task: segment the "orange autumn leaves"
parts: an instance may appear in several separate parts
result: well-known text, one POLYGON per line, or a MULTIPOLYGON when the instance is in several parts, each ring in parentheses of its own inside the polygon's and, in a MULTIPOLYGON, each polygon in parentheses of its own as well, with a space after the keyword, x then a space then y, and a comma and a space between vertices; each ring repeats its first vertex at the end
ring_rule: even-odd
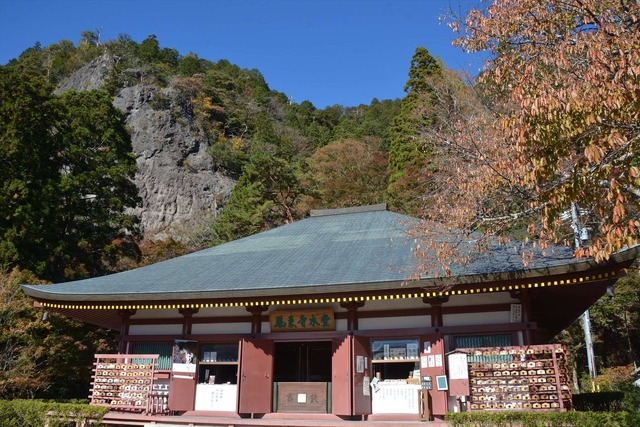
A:
POLYGON ((544 248, 550 243, 571 243, 574 239, 565 214, 573 202, 582 208, 581 225, 591 229, 592 237, 576 252, 577 256, 590 255, 601 261, 624 247, 639 244, 640 158, 638 152, 640 137, 640 7, 637 2, 612 0, 496 0, 483 9, 471 11, 464 19, 453 19, 451 26, 461 34, 455 43, 468 51, 488 50, 492 58, 479 78, 473 95, 477 101, 472 106, 467 95, 440 104, 448 119, 426 139, 426 143, 457 160, 454 167, 447 167, 438 197, 443 208, 426 216, 469 231, 484 231, 485 239, 495 236, 518 235, 518 230, 528 230, 527 236, 544 248))

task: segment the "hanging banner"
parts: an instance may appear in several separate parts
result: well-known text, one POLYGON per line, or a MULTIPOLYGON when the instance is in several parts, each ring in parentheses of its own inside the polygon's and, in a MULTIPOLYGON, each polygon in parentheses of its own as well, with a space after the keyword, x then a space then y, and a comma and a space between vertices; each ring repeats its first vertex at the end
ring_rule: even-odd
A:
POLYGON ((307 310, 295 310, 275 311, 269 314, 270 324, 272 332, 294 331, 314 331, 335 330, 335 321, 334 312, 329 309, 311 309, 307 310))

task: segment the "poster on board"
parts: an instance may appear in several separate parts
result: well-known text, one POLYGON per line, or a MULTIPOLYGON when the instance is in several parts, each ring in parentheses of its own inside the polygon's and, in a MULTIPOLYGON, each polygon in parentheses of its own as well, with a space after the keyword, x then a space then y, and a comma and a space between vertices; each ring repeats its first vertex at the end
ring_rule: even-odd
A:
POLYGON ((438 391, 439 390, 448 390, 448 384, 446 375, 442 375, 440 376, 436 376, 436 381, 438 391))
POLYGON ((172 370, 174 372, 189 373, 196 373, 196 361, 195 357, 197 346, 197 341, 179 340, 175 340, 173 349, 172 370))

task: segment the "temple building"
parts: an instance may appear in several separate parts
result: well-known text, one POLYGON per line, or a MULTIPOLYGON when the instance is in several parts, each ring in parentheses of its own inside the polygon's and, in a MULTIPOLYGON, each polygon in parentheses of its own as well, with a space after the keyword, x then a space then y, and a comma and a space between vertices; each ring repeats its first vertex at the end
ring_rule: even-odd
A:
MULTIPOLYGON (((312 211, 308 218, 235 241, 137 269, 90 279, 50 285, 23 285, 23 290, 44 309, 119 331, 119 354, 96 355, 93 384, 88 394, 93 404, 110 406, 105 423, 136 425, 147 423, 198 424, 198 420, 235 419, 359 420, 366 422, 393 420, 400 422, 442 419, 447 411, 498 409, 568 409, 570 405, 564 349, 551 339, 602 296, 639 254, 638 246, 615 254, 605 263, 575 258, 570 247, 552 247, 523 264, 520 242, 495 246, 460 264, 452 263, 449 276, 430 274, 411 280, 416 264, 415 218, 387 211, 385 204, 352 208, 312 211), (500 382, 509 393, 491 394, 500 382)), ((462 241, 460 252, 471 250, 462 241)))

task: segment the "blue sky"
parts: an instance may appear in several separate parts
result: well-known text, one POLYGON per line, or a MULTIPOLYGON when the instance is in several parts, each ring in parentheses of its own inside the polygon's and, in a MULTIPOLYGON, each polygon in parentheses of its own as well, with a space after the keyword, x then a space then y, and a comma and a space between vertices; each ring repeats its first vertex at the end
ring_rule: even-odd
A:
POLYGON ((450 45, 456 34, 438 20, 449 6, 464 10, 478 1, 469 0, 152 0, 0 0, 0 64, 4 64, 38 41, 44 46, 65 39, 78 43, 81 31, 101 28, 103 41, 114 38, 125 32, 138 42, 155 33, 161 46, 175 48, 183 55, 192 52, 211 61, 226 59, 242 68, 257 69, 263 74, 270 88, 284 93, 296 102, 309 100, 318 108, 334 105, 355 106, 369 103, 373 99, 394 99, 404 96, 403 88, 412 56, 417 46, 424 46, 435 56, 440 56, 448 67, 477 74, 486 59, 486 54, 467 54, 450 45))

